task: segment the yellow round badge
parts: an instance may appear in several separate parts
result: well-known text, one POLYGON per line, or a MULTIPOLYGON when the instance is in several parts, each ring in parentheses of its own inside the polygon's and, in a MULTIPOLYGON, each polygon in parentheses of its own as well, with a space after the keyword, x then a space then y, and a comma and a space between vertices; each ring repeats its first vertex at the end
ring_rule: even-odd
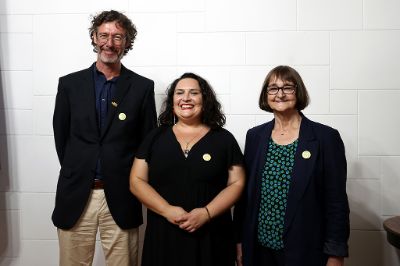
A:
POLYGON ((308 159, 312 156, 311 155, 310 151, 306 150, 302 152, 302 156, 304 159, 308 159))
POLYGON ((206 161, 210 161, 211 159, 211 155, 207 153, 203 155, 203 160, 206 161))
POLYGON ((119 117, 120 120, 125 120, 126 118, 126 114, 124 113, 120 113, 118 117, 119 117))

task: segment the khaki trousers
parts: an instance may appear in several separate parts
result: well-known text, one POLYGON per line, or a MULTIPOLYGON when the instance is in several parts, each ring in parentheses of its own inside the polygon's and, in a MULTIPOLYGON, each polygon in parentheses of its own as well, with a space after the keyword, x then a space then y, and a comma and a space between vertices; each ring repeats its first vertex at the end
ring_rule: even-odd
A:
POLYGON ((85 210, 75 226, 71 229, 67 230, 58 229, 58 233, 60 252, 60 266, 92 265, 95 249, 95 244, 97 231, 98 229, 107 266, 138 266, 138 228, 127 230, 121 230, 112 217, 108 207, 103 189, 93 189, 85 210))

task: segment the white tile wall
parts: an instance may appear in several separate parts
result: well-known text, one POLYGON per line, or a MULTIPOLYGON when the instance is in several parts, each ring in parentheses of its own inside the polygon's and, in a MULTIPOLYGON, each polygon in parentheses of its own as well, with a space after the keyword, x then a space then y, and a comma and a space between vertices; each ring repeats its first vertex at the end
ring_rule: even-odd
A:
POLYGON ((33 80, 33 76, 31 71, 0 71, 0 79, 3 85, 3 97, 0 97, 0 108, 13 109, 32 109, 33 85, 32 87, 33 80))
POLYGON ((55 95, 57 91, 58 78, 63 75, 89 67, 96 60, 96 55, 92 51, 88 30, 90 23, 90 18, 89 14, 59 14, 55 15, 40 15, 34 16, 33 25, 33 52, 34 95, 55 95))
POLYGON ((244 49, 245 45, 245 41, 244 34, 240 33, 180 33, 177 37, 177 45, 178 65, 199 65, 203 66, 214 65, 233 65, 244 64, 245 60, 245 53, 244 49))
POLYGON ((330 93, 330 113, 337 114, 357 114, 358 108, 358 94, 356 90, 331 90, 330 93))
POLYGON ((19 252, 21 244, 20 243, 21 239, 20 228, 20 212, 17 210, 8 211, 4 211, 0 210, 0 237, 1 241, 0 242, 0 248, 2 256, 7 257, 18 257, 19 252))
POLYGON ((55 96, 35 96, 33 99, 33 112, 34 126, 34 130, 35 134, 42 135, 53 135, 53 131, 52 122, 54 110, 55 102, 55 96))
POLYGON ((230 93, 231 101, 231 114, 262 114, 266 113, 259 108, 259 97, 266 75, 270 71, 270 67, 261 66, 259 67, 236 67, 232 68, 231 75, 231 89, 230 93))
POLYGON ((298 25, 300 30, 339 30, 362 29, 363 0, 341 0, 331 1, 309 0, 304 0, 302 1, 298 1, 298 25))
POLYGON ((363 7, 364 18, 363 20, 364 28, 369 29, 400 29, 400 18, 398 15, 398 10, 400 10, 400 2, 396 0, 363 0, 363 7))
POLYGON ((382 188, 381 192, 382 204, 382 215, 395 216, 400 214, 400 191, 399 187, 400 173, 400 157, 383 157, 382 160, 382 169, 381 167, 382 175, 382 188))
POLYGON ((364 157, 360 156, 358 159, 354 160, 348 162, 348 178, 361 179, 380 179, 381 167, 381 158, 377 157, 364 157))
POLYGON ((329 62, 329 33, 325 32, 305 31, 279 31, 275 32, 246 33, 246 64, 253 65, 278 65, 282 64, 297 65, 327 65, 329 62))
POLYGON ((9 210, 19 210, 20 208, 19 197, 19 193, 17 192, 0 192, 0 211, 9 210))
POLYGON ((397 49, 400 45, 399 31, 392 31, 386 30, 384 31, 333 31, 331 34, 331 82, 333 89, 355 89, 362 90, 369 89, 373 90, 378 89, 399 89, 400 77, 397 70, 400 69, 400 49, 397 49))
POLYGON ((351 228, 359 230, 378 230, 382 228, 380 216, 381 214, 380 187, 380 181, 375 179, 349 179, 347 183, 347 190, 351 212, 350 213, 350 218, 351 228))
POLYGON ((32 70, 32 33, 0 33, 0 51, 1 55, 0 59, 0 63, 2 70, 32 70))
POLYGON ((207 80, 217 94, 229 94, 230 90, 231 73, 230 67, 200 66, 182 66, 177 69, 178 74, 176 78, 186 72, 192 72, 197 74, 207 80))
POLYGON ((132 21, 135 25, 138 32, 133 48, 128 54, 124 61, 126 64, 138 66, 175 66, 177 61, 177 18, 175 14, 165 14, 155 13, 157 14, 147 13, 143 14, 133 13, 131 15, 132 21))
POLYGON ((319 66, 317 67, 302 67, 298 66, 300 67, 295 67, 301 76, 309 94, 310 100, 310 104, 304 111, 304 113, 309 114, 328 114, 329 112, 330 101, 329 86, 329 71, 328 67, 319 66))
POLYGON ((400 100, 400 90, 395 90, 391 91, 359 91, 359 133, 360 155, 387 155, 400 156, 400 143, 398 139, 400 132, 400 122, 398 108, 400 100))
POLYGON ((0 110, 0 115, 4 120, 4 124, 0 125, 0 134, 24 135, 31 134, 33 133, 32 110, 9 109, 0 110))
POLYGON ((59 260, 59 256, 58 241, 56 240, 22 240, 21 257, 21 265, 32 265, 51 266, 58 265, 59 260))
POLYGON ((55 193, 22 193, 21 196, 21 234, 21 238, 24 240, 53 240, 57 239, 57 232, 51 220, 51 217, 54 206, 55 193))
MULTIPOLYGON (((227 116, 226 128, 231 131, 243 149, 247 129, 272 119, 272 115, 258 109, 258 98, 264 78, 270 69, 279 64, 289 64, 299 71, 310 93, 311 105, 303 111, 310 118, 338 129, 344 141, 348 163, 348 192, 351 209, 351 221, 350 258, 346 260, 346 266, 387 266, 400 265, 400 253, 387 244, 382 226, 383 219, 399 214, 400 150, 400 123, 398 107, 400 100, 400 21, 398 0, 346 0, 329 1, 307 0, 185 0, 113 0, 80 0, 2 0, 0 4, 0 226, 0 239, 7 239, 7 243, 0 240, 0 265, 58 265, 58 249, 56 231, 50 220, 59 167, 53 141, 51 123, 58 78, 68 73, 89 67, 95 60, 87 30, 90 24, 90 15, 105 9, 121 10, 131 17, 139 32, 133 48, 123 60, 124 65, 155 81, 156 105, 159 110, 166 89, 170 83, 184 72, 190 71, 200 74, 213 86, 227 116)), ((99 242, 94 265, 105 265, 99 242)))
POLYGON ((30 15, 0 15, 0 32, 24 33, 28 33, 32 32, 32 16, 30 15))
POLYGON ((206 9, 206 22, 208 31, 257 31, 280 30, 296 30, 296 0, 283 0, 279 1, 267 0, 207 0, 206 9))
POLYGON ((68 1, 58 0, 51 1, 45 0, 39 0, 34 2, 27 0, 18 0, 16 1, 7 1, 4 5, 0 5, 0 13, 13 14, 39 14, 50 13, 57 14, 68 13, 97 12, 100 10, 108 10, 112 8, 123 11, 127 11, 128 5, 129 0, 116 0, 112 2, 105 0, 90 0, 86 1, 72 0, 68 1))
POLYGON ((162 66, 153 66, 149 67, 149 66, 144 67, 140 66, 134 66, 130 67, 130 65, 126 65, 126 66, 134 71, 139 74, 153 80, 155 84, 155 93, 164 95, 168 87, 172 82, 172 81, 176 79, 180 73, 177 73, 177 70, 175 66, 174 67, 162 66))
POLYGON ((130 0, 130 12, 171 12, 177 11, 182 12, 203 11, 204 10, 205 0, 172 0, 168 1, 158 0, 130 0))
POLYGON ((20 190, 24 192, 54 192, 56 188, 60 166, 59 165, 58 158, 55 150, 55 146, 53 136, 33 136, 20 139, 17 151, 18 165, 23 165, 23 167, 18 167, 18 178, 20 181, 20 190), (34 151, 36 152, 29 152, 34 151))
POLYGON ((178 13, 177 16, 177 32, 204 32, 206 26, 205 21, 206 21, 205 17, 204 12, 189 12, 185 13, 178 13))
POLYGON ((350 256, 345 265, 348 266, 392 266, 399 265, 400 261, 399 252, 395 250, 395 248, 387 243, 385 233, 380 231, 366 231, 352 230, 349 243, 350 249, 350 256))
POLYGON ((255 117, 252 115, 228 115, 227 118, 227 122, 225 128, 231 132, 235 137, 243 152, 244 149, 245 141, 247 130, 255 126, 255 117))

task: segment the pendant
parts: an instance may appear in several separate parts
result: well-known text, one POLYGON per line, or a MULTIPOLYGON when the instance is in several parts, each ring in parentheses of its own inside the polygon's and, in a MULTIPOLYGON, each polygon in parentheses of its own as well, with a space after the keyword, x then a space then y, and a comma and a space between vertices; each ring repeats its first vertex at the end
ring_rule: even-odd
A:
POLYGON ((184 150, 183 151, 184 155, 187 159, 189 152, 189 151, 190 150, 186 149, 184 150))

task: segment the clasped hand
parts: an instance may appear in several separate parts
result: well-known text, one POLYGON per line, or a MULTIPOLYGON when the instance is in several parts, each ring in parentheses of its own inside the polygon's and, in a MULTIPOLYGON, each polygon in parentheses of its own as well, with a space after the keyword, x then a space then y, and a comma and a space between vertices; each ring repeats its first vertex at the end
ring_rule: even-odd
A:
POLYGON ((169 222, 178 226, 182 229, 190 233, 194 232, 202 226, 209 220, 207 212, 205 208, 196 208, 187 213, 182 207, 176 206, 170 206, 166 212, 165 217, 169 222))

